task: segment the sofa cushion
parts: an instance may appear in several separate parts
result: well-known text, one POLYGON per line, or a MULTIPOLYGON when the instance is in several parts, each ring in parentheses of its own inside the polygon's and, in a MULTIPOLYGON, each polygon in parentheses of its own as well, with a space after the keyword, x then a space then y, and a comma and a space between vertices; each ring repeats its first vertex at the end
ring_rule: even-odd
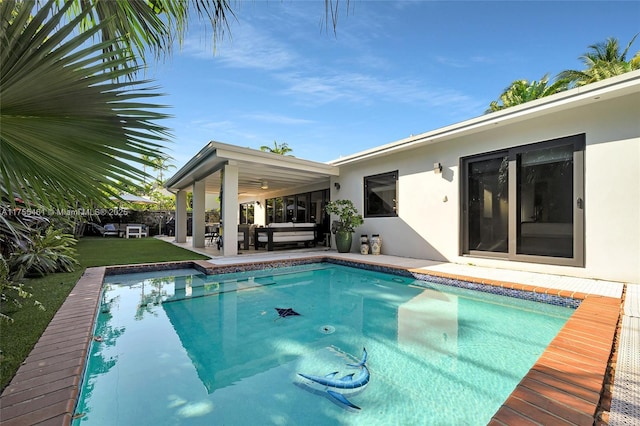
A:
MULTIPOLYGON (((284 242, 296 242, 309 241, 313 241, 314 237, 313 235, 295 235, 275 236, 274 234, 273 243, 284 242)), ((264 236, 259 236, 259 242, 265 243, 268 242, 268 238, 265 234, 264 236)))
MULTIPOLYGON (((280 232, 273 232, 273 242, 280 242, 303 241, 314 241, 315 236, 313 231, 284 231, 280 232)), ((260 233, 258 236, 258 242, 268 242, 268 235, 265 233, 260 233)))
POLYGON ((286 222, 288 223, 272 223, 268 224, 268 227, 271 228, 290 228, 294 226, 294 223, 290 222, 286 222))

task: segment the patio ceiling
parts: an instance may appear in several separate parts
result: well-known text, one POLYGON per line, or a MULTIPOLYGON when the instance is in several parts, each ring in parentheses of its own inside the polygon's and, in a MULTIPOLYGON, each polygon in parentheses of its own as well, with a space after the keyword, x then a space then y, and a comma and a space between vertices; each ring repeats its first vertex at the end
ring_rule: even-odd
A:
POLYGON ((240 147, 219 142, 211 141, 183 167, 170 178, 165 185, 170 191, 185 190, 190 191, 194 182, 204 180, 206 193, 219 193, 221 176, 220 172, 226 164, 235 164, 238 168, 238 194, 245 196, 259 196, 265 193, 322 183, 328 187, 332 176, 339 176, 338 167, 327 164, 240 147), (269 185, 267 189, 260 188, 264 181, 269 185))

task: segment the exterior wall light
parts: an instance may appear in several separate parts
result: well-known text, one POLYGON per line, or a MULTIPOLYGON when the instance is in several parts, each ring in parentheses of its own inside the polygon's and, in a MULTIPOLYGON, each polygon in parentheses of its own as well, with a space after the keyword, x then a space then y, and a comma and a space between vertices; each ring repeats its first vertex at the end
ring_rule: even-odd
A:
POLYGON ((264 190, 268 189, 269 188, 268 183, 267 181, 263 181, 261 182, 261 186, 260 188, 264 190))
POLYGON ((435 163, 434 164, 434 172, 435 174, 439 174, 442 173, 442 167, 441 163, 437 162, 435 163))

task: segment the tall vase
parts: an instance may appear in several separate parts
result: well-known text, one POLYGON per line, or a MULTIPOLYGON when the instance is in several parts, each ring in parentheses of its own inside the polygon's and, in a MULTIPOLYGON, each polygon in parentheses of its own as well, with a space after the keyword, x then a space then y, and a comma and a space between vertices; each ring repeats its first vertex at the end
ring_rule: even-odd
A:
POLYGON ((374 255, 380 255, 381 251, 381 247, 382 241, 381 237, 377 234, 373 234, 370 241, 371 243, 371 254, 374 255))
POLYGON ((369 242, 368 235, 364 234, 360 236, 360 253, 363 255, 367 255, 369 252, 369 242))
POLYGON ((346 253, 350 252, 352 243, 352 233, 348 231, 342 230, 337 230, 335 236, 337 251, 340 253, 346 253))

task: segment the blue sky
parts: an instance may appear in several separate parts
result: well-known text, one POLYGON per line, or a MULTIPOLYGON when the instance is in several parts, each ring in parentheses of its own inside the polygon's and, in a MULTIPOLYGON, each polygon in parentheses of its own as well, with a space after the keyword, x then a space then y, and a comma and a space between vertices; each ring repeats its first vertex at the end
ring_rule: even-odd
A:
MULTIPOLYGON (((167 95, 161 99, 174 117, 164 122, 176 136, 169 153, 178 169, 211 140, 252 148, 286 142, 296 157, 324 162, 481 115, 514 79, 540 80, 546 73, 553 77, 564 69, 583 69, 579 58, 589 46, 615 36, 623 48, 640 29, 640 1, 540 1, 408 1, 404 2, 351 0, 348 9, 341 0, 336 31, 324 27, 324 1, 259 0, 231 3, 237 19, 230 19, 230 32, 213 47, 210 27, 193 21, 181 50, 177 47, 169 60, 151 65, 147 73, 167 95)), ((640 49, 640 37, 631 47, 631 56, 640 49)))

